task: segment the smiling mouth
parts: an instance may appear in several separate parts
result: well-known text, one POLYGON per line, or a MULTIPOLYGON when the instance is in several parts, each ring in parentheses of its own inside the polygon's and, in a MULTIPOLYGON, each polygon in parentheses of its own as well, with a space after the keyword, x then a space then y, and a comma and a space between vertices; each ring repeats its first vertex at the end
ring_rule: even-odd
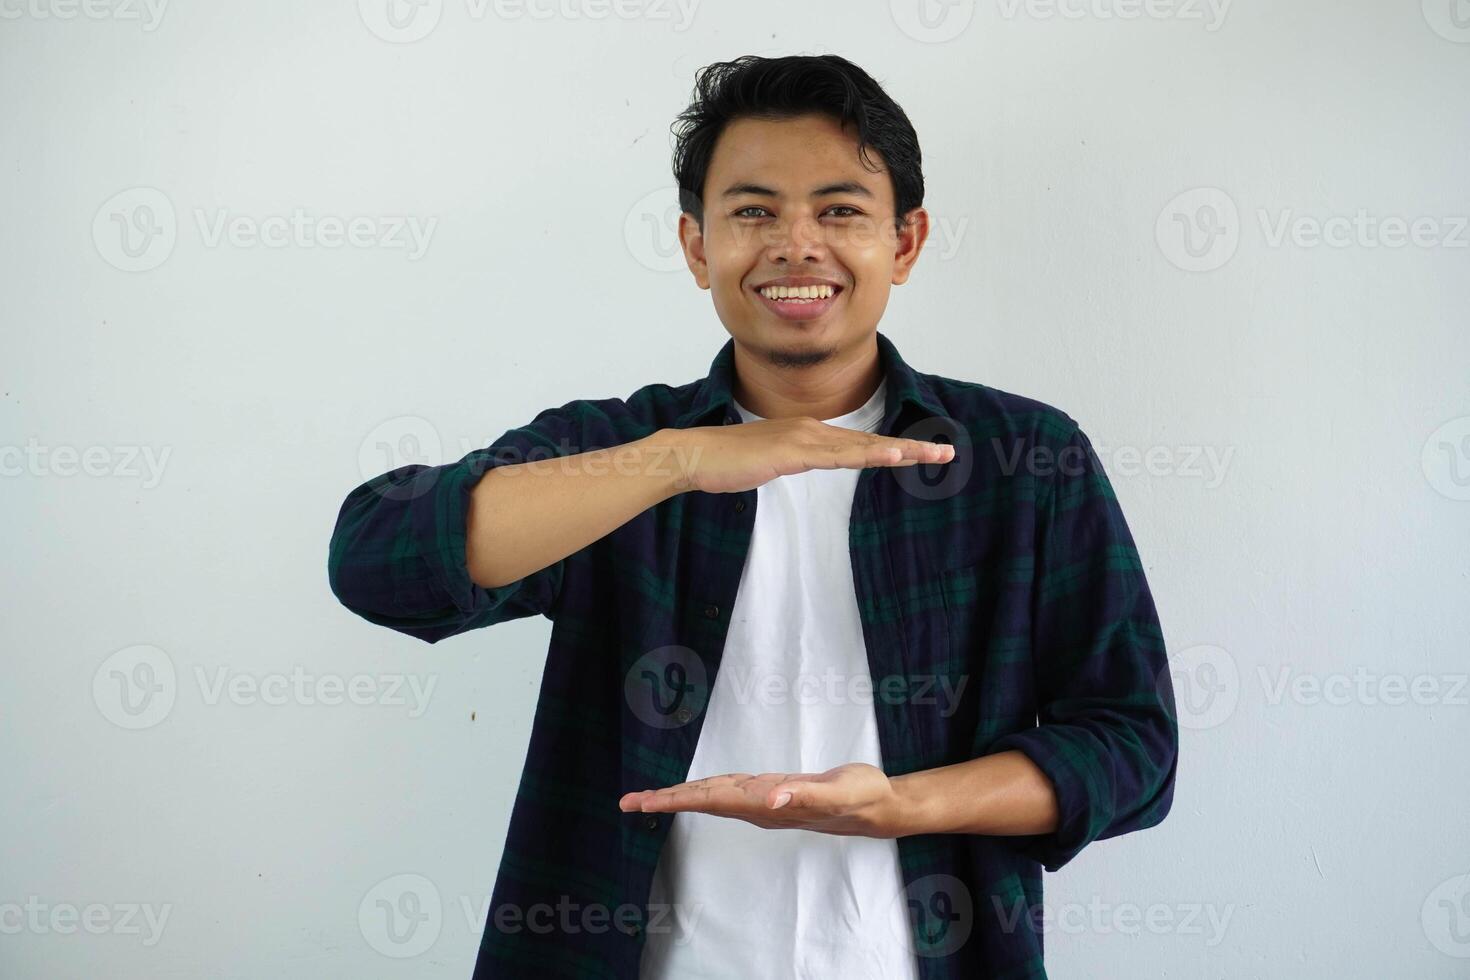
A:
POLYGON ((778 317, 787 321, 805 321, 817 319, 834 307, 839 298, 845 291, 844 287, 828 284, 817 286, 790 287, 778 286, 752 289, 760 298, 764 306, 778 317))
POLYGON ((766 299, 777 302, 798 304, 811 303, 833 298, 842 291, 842 287, 833 285, 823 285, 792 287, 788 286, 757 287, 756 291, 766 299))

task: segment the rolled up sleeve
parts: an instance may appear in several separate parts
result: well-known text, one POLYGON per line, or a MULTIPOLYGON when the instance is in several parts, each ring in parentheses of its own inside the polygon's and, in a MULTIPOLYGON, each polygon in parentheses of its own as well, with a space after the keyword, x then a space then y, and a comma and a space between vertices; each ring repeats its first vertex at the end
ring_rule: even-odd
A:
POLYGON ((487 447, 470 452, 456 462, 437 466, 410 463, 370 479, 352 490, 341 505, 329 546, 328 577, 332 592, 344 606, 367 621, 434 643, 459 633, 538 613, 552 619, 565 574, 566 558, 504 585, 488 589, 473 582, 466 567, 467 525, 472 490, 491 468, 579 453, 582 427, 575 402, 558 408, 544 410, 528 424, 510 430, 487 447))
POLYGON ((1037 558, 1033 589, 1032 653, 1038 725, 997 739, 989 751, 1020 750, 1052 781, 1059 807, 1059 825, 1052 833, 1009 838, 1016 847, 1054 873, 1091 842, 1154 826, 1162 821, 1172 805, 1179 733, 1162 629, 1137 551, 1112 487, 1087 436, 1074 426, 1056 454, 1052 475, 1039 480, 1037 558))

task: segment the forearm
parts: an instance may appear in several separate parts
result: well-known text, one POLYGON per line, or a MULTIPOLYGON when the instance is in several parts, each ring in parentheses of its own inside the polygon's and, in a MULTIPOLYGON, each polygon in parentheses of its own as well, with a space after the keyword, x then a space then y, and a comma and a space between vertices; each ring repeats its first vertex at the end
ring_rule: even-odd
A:
POLYGON ((988 835, 1029 835, 1055 831, 1058 821, 1057 801, 1050 779, 1023 753, 1012 749, 951 765, 896 776, 890 779, 899 802, 899 836, 930 833, 962 833, 988 835))
POLYGON ((671 441, 661 431, 618 447, 492 468, 474 486, 467 518, 466 565, 472 582, 487 588, 507 584, 546 567, 610 533, 641 512, 680 492, 680 460, 671 441))

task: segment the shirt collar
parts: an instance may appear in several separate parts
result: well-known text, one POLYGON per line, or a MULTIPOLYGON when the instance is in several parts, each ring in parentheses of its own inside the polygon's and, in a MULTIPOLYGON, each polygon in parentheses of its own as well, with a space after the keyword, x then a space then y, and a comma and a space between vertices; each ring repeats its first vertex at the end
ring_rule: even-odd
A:
MULTIPOLYGON (((886 381, 885 412, 879 432, 885 434, 891 431, 906 404, 911 404, 929 415, 942 417, 944 412, 927 378, 914 370, 903 360, 893 342, 880 331, 876 331, 876 338, 882 370, 886 381)), ((685 428, 723 420, 740 421, 733 403, 732 385, 734 378, 734 338, 729 338, 712 361, 708 375, 698 382, 691 405, 675 422, 675 428, 685 428)))

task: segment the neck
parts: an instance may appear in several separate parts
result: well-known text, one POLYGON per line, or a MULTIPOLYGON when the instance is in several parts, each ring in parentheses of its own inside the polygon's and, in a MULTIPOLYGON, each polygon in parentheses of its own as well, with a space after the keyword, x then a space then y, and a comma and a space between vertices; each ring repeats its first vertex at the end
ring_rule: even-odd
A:
POLYGON ((824 348, 797 352, 754 348, 735 340, 732 393, 741 406, 765 420, 808 416, 821 420, 842 416, 864 405, 882 382, 883 372, 875 334, 871 334, 854 349, 824 348))

